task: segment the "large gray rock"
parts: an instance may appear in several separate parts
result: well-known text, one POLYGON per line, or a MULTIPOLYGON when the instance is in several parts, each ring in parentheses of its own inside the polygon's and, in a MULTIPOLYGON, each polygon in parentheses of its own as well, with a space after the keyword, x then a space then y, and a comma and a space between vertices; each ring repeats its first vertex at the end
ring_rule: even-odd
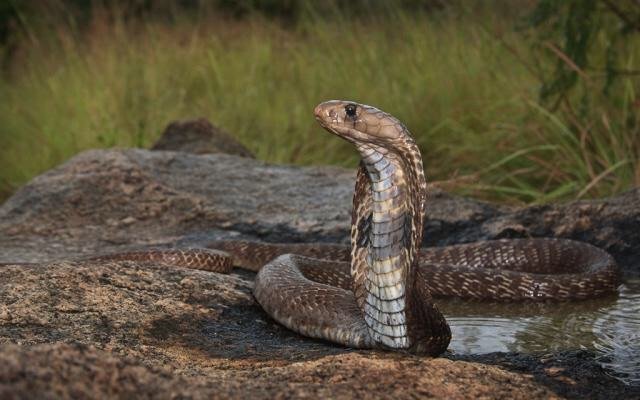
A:
MULTIPOLYGON (((347 242, 355 171, 331 167, 299 167, 270 165, 256 160, 221 154, 196 156, 186 153, 133 150, 95 150, 82 153, 63 165, 35 178, 0 207, 0 261, 40 261, 106 251, 127 247, 205 244, 213 239, 232 236, 271 241, 312 241, 347 242)), ((520 208, 495 205, 450 195, 433 186, 425 226, 424 245, 432 246, 508 237, 563 237, 585 241, 610 251, 627 274, 639 274, 640 264, 640 189, 634 189, 613 198, 520 208)))
MULTIPOLYGON (((264 398, 302 396, 345 398, 357 397, 526 398, 541 397, 606 398, 640 396, 640 392, 607 376, 590 352, 568 352, 550 355, 497 354, 430 359, 384 352, 356 351, 295 335, 272 321, 251 297, 253 274, 237 271, 229 275, 123 262, 67 261, 84 255, 145 247, 205 245, 212 240, 231 237, 275 241, 347 241, 354 172, 330 167, 308 168, 268 165, 255 160, 225 155, 204 155, 146 150, 88 151, 33 180, 0 207, 0 262, 29 261, 41 264, 0 266, 0 398, 67 397, 239 397, 264 398)), ((452 196, 433 188, 426 229, 426 244, 437 245, 500 237, 551 235, 585 240, 610 250, 629 274, 638 271, 639 191, 632 191, 611 199, 517 209, 452 196)))
POLYGON ((220 237, 243 234, 247 237, 271 240, 343 240, 348 228, 352 172, 330 167, 300 169, 296 167, 268 165, 255 160, 221 154, 200 156, 177 152, 134 150, 90 151, 82 153, 63 165, 35 178, 4 203, 0 210, 0 262, 8 260, 41 260, 74 256, 117 248, 207 241, 220 237))

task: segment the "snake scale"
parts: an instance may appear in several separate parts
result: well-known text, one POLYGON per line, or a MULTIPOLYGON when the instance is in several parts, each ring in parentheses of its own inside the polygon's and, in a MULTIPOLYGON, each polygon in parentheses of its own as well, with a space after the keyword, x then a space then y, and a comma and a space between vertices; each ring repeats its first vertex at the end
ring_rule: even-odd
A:
POLYGON ((445 351, 451 339, 451 329, 431 298, 441 296, 512 301, 523 300, 560 300, 585 299, 615 292, 619 283, 619 275, 615 261, 608 253, 587 243, 561 239, 519 239, 486 241, 436 248, 420 248, 427 203, 427 188, 420 151, 406 127, 394 117, 373 107, 349 101, 334 100, 319 104, 314 110, 315 118, 326 130, 352 143, 362 158, 357 174, 353 204, 350 247, 324 244, 272 244, 235 241, 212 242, 209 249, 147 250, 94 257, 95 260, 128 260, 173 265, 228 273, 234 265, 257 271, 253 295, 267 313, 284 326, 303 335, 357 348, 381 348, 435 356, 445 351))

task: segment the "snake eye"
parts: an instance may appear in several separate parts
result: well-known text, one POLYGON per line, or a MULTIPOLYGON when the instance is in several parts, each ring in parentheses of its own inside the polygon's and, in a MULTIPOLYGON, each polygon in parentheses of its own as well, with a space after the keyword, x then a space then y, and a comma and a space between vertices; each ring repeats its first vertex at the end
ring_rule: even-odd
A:
POLYGON ((357 106, 354 104, 349 104, 345 106, 345 111, 347 116, 350 117, 354 117, 356 116, 356 112, 357 106))

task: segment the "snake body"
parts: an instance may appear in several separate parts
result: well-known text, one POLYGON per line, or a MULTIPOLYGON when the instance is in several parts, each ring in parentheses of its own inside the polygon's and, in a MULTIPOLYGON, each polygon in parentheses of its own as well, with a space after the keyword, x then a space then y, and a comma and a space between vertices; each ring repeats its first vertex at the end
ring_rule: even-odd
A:
POLYGON ((616 263, 607 252, 588 244, 564 239, 521 239, 486 241, 446 247, 420 249, 427 202, 427 188, 420 151, 406 127, 394 117, 371 106, 338 100, 322 103, 314 109, 315 117, 326 130, 353 143, 362 159, 357 175, 353 203, 350 247, 324 244, 271 244, 236 241, 215 242, 207 246, 216 249, 149 250, 92 257, 93 260, 128 260, 203 269, 216 272, 229 272, 234 265, 257 271, 254 289, 255 298, 268 314, 281 324, 301 334, 357 348, 382 348, 436 356, 445 351, 451 338, 450 327, 432 300, 432 296, 454 296, 466 298, 504 300, 562 300, 591 298, 616 291, 619 281, 616 263))

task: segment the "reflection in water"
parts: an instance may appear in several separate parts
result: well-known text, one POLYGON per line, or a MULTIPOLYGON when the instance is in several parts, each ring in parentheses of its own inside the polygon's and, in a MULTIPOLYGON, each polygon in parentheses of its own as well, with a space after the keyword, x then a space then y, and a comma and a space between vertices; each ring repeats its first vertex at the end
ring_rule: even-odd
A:
POLYGON ((619 296, 580 302, 548 303, 488 303, 468 302, 457 300, 438 300, 438 304, 450 323, 453 335, 449 350, 461 354, 478 354, 494 352, 534 352, 557 351, 571 349, 591 349, 595 351, 599 362, 617 378, 628 384, 640 384, 640 280, 626 282, 620 289, 619 296))

